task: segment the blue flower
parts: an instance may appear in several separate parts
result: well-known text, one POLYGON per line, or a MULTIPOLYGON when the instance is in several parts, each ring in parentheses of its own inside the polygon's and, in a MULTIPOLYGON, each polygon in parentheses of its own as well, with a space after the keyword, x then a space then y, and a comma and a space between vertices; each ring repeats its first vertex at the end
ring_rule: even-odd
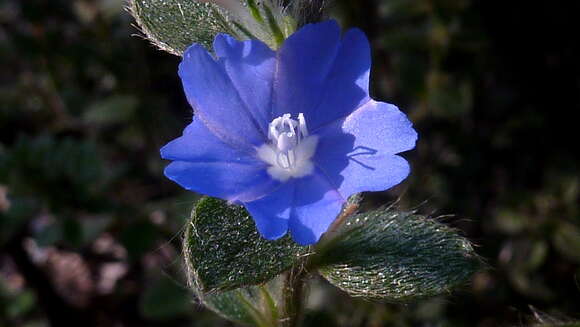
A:
POLYGON ((362 30, 350 29, 342 37, 337 22, 327 21, 322 23, 306 25, 287 39, 277 52, 257 40, 240 41, 221 33, 214 40, 215 58, 196 43, 188 48, 179 67, 179 72, 188 101, 194 109, 193 121, 184 131, 182 136, 170 142, 161 149, 162 158, 174 161, 165 168, 165 175, 186 189, 244 205, 252 216, 261 235, 268 239, 278 239, 290 231, 294 241, 303 245, 316 243, 338 214, 349 195, 364 191, 382 191, 397 185, 409 175, 408 162, 397 154, 414 148, 417 136, 410 121, 396 106, 370 99, 368 89, 371 61, 369 44, 362 30))

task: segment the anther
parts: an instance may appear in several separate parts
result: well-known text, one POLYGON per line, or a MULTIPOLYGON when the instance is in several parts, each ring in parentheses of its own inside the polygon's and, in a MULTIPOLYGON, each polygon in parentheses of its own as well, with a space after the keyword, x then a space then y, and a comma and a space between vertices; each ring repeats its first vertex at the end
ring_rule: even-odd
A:
POLYGON ((268 129, 268 137, 276 150, 276 162, 281 168, 290 169, 295 166, 296 157, 295 150, 302 140, 308 136, 308 132, 304 116, 301 112, 298 116, 298 120, 292 119, 290 114, 285 114, 272 120, 268 129))

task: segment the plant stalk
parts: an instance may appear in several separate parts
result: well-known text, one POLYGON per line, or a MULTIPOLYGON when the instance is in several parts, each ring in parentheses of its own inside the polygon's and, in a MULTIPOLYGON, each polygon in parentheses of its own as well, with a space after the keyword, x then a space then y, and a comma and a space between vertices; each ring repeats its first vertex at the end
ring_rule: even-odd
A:
POLYGON ((286 274, 283 287, 283 294, 284 304, 282 316, 280 320, 280 327, 299 327, 301 323, 304 309, 304 300, 305 294, 304 286, 307 275, 303 265, 297 265, 286 274))

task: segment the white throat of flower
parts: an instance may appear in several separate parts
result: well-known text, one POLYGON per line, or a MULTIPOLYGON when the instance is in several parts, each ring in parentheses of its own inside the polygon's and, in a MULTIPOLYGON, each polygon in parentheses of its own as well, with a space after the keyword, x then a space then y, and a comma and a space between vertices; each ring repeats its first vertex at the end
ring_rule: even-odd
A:
POLYGON ((281 181, 285 181, 293 177, 297 178, 306 176, 313 172, 314 166, 311 159, 315 152, 318 141, 318 137, 313 135, 309 137, 307 126, 304 116, 301 112, 298 116, 298 120, 292 119, 290 114, 285 114, 272 120, 268 128, 268 135, 269 143, 263 145, 257 148, 257 154, 259 158, 270 165, 268 172, 272 178, 281 181))

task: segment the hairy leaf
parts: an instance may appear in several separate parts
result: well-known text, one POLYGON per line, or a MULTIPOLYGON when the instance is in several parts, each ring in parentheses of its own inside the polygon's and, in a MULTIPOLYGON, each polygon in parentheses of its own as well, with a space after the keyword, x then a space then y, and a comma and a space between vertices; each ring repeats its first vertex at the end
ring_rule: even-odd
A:
POLYGON ((198 43, 210 48, 215 35, 222 32, 235 35, 227 21, 226 14, 222 8, 210 2, 199 2, 192 0, 130 0, 129 9, 143 33, 156 47, 175 55, 181 56, 185 49, 193 43, 198 43))
POLYGON ((402 212, 389 208, 378 210, 352 216, 343 228, 343 234, 321 246, 322 253, 318 254, 315 264, 322 267, 320 271, 326 279, 352 296, 395 302, 406 302, 420 298, 444 293, 467 281, 480 266, 480 261, 474 252, 471 244, 452 229, 432 219, 410 212, 402 212))
POLYGON ((191 284, 197 293, 231 290, 243 286, 256 285, 266 282, 291 267, 299 261, 301 257, 307 254, 308 248, 300 246, 293 242, 288 235, 276 241, 270 241, 262 238, 258 233, 252 219, 243 207, 228 205, 225 201, 207 197, 199 201, 193 211, 191 220, 186 231, 184 242, 184 254, 191 284))
POLYGON ((279 278, 276 278, 264 285, 244 287, 230 291, 205 295, 201 299, 204 305, 224 318, 238 323, 255 326, 272 326, 277 325, 280 313, 280 307, 282 303, 281 282, 279 278))
POLYGON ((294 13, 298 14, 307 10, 317 11, 311 8, 320 6, 302 4, 309 1, 293 1, 291 7, 284 7, 282 1, 274 0, 265 1, 241 0, 130 0, 128 8, 147 39, 160 49, 176 55, 181 56, 187 47, 194 43, 200 43, 210 50, 215 35, 219 33, 227 33, 239 39, 259 39, 273 48, 277 48, 283 40, 295 31, 297 19, 286 15, 294 13))

